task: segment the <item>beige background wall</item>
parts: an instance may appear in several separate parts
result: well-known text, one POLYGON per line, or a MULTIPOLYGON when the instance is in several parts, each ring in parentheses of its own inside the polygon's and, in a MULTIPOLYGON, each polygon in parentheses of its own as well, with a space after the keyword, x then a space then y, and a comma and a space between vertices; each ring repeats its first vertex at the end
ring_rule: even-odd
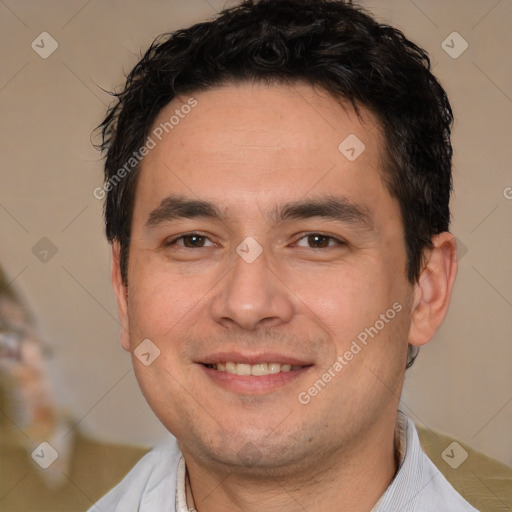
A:
MULTIPOLYGON (((164 431, 143 400, 132 372, 129 356, 119 346, 115 304, 109 281, 109 247, 104 239, 100 204, 91 191, 101 183, 101 161, 90 143, 90 133, 101 118, 110 98, 100 88, 110 89, 122 83, 123 69, 127 72, 156 35, 209 17, 222 7, 222 2, 211 0, 164 1, 76 0, 72 1, 6 0, 0 3, 0 146, 1 176, 0 199, 0 261, 38 316, 41 331, 54 353, 50 361, 53 384, 62 406, 68 407, 88 433, 107 440, 152 443, 164 431), (44 60, 31 47, 31 42, 45 30, 59 43, 56 51, 44 60), (58 250, 50 260, 43 264, 31 250, 42 237, 48 237, 58 250)), ((401 28, 409 37, 430 51, 435 71, 449 93, 456 115, 453 141, 455 152, 453 212, 453 231, 465 247, 449 316, 433 342, 424 348, 414 367, 408 373, 402 408, 418 422, 449 433, 507 463, 512 465, 512 236, 512 186, 512 67, 510 63, 512 4, 509 0, 385 0, 364 2, 379 18, 401 28), (440 45, 455 30, 469 43, 467 50, 455 60, 440 45)))

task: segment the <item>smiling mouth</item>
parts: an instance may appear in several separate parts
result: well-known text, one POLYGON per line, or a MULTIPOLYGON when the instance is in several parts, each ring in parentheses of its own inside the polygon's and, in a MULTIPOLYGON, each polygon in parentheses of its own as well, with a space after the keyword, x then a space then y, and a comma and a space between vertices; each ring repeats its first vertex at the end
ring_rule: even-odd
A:
POLYGON ((241 376, 263 376, 299 370, 306 367, 304 366, 293 366, 289 364, 271 363, 264 362, 266 363, 251 364, 231 362, 224 362, 226 363, 209 364, 205 364, 206 367, 212 369, 222 372, 224 372, 241 376))

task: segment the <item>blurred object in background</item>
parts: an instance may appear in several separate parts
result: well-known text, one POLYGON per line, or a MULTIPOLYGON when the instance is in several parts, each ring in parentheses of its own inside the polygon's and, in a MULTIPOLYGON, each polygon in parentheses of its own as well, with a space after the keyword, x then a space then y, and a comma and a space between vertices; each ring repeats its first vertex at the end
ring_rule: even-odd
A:
POLYGON ((43 344, 34 327, 34 320, 27 307, 7 280, 5 273, 0 269, 0 383, 2 422, 8 421, 17 428, 7 438, 2 434, 3 442, 14 444, 24 449, 29 457, 35 448, 42 442, 48 442, 59 454, 56 460, 40 475, 49 487, 58 487, 66 481, 64 474, 68 469, 70 449, 73 434, 63 435, 70 430, 70 420, 64 412, 58 411, 52 392, 44 357, 50 352, 44 350, 43 344))
POLYGON ((0 490, 0 512, 82 511, 87 509, 120 480, 146 451, 143 447, 128 447, 101 443, 87 438, 76 428, 79 422, 75 421, 64 411, 59 408, 52 389, 47 368, 47 356, 51 355, 51 350, 46 349, 36 330, 34 318, 9 281, 0 266, 0 465, 1 469, 0 490))

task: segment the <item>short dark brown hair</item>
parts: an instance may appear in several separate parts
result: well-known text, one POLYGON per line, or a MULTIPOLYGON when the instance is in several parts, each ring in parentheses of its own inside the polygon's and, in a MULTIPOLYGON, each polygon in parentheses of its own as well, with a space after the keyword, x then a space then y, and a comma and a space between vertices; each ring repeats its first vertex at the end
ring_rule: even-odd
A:
MULTIPOLYGON (((158 37, 130 73, 122 90, 113 95, 117 98, 99 127, 102 135, 101 150, 106 152, 105 168, 106 198, 104 211, 107 239, 121 243, 121 275, 126 284, 132 216, 139 166, 119 177, 119 171, 144 143, 159 112, 177 95, 202 91, 214 86, 247 81, 290 84, 302 82, 321 87, 335 97, 351 102, 356 111, 360 105, 374 113, 381 124, 386 144, 383 176, 390 194, 399 202, 404 229, 408 260, 406 275, 411 284, 417 280, 421 271, 424 248, 432 248, 432 236, 448 230, 450 221, 449 199, 452 187, 451 163, 453 154, 450 139, 453 114, 446 93, 431 71, 427 52, 408 40, 402 32, 388 25, 379 23, 363 9, 345 0, 249 0, 223 11, 213 19, 158 37)), ((418 351, 409 345, 408 367, 412 364, 418 351)))

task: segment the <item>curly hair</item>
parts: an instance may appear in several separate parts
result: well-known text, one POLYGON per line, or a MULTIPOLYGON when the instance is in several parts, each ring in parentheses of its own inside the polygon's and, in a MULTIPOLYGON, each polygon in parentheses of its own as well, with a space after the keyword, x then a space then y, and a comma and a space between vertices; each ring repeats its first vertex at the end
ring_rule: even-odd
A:
MULTIPOLYGON (((385 144, 382 171, 388 191, 399 203, 404 230, 407 255, 406 278, 414 284, 422 269, 424 249, 432 247, 432 236, 448 230, 450 221, 449 199, 452 188, 452 149, 450 139, 453 114, 445 91, 430 70, 430 61, 427 52, 406 38, 402 32, 388 25, 379 23, 362 8, 344 0, 246 0, 239 5, 222 11, 210 20, 157 37, 130 73, 122 90, 114 93, 115 99, 100 127, 102 139, 99 149, 106 153, 104 214, 107 238, 110 242, 119 241, 121 249, 121 275, 126 284, 132 214, 139 167, 135 165, 119 179, 119 171, 143 144, 159 112, 177 95, 196 93, 212 87, 247 81, 292 84, 299 82, 321 87, 334 97, 350 102, 356 111, 362 106, 376 115, 384 134, 385 144)), ((409 344, 407 368, 411 366, 419 350, 409 344)))

